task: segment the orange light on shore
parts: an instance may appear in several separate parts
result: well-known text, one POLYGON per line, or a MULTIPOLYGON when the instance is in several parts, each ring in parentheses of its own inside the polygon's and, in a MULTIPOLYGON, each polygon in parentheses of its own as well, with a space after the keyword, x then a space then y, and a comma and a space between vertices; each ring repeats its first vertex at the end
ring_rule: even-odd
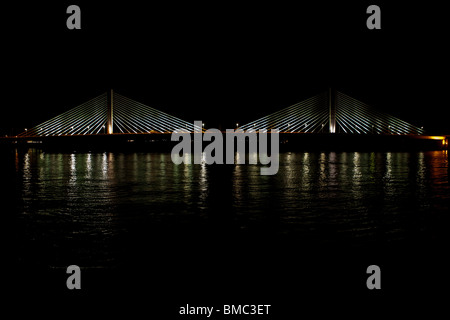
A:
POLYGON ((443 136, 430 136, 430 139, 437 140, 445 140, 445 137, 443 136))

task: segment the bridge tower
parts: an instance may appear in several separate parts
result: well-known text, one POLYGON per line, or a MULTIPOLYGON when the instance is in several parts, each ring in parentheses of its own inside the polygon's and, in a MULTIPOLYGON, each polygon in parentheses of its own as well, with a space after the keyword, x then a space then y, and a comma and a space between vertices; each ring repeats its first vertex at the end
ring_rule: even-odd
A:
POLYGON ((334 94, 334 89, 333 91, 330 87, 329 89, 328 99, 329 105, 329 132, 331 133, 335 133, 336 131, 336 106, 334 94))
POLYGON ((108 97, 108 101, 107 108, 108 106, 107 115, 107 134, 113 134, 113 123, 114 119, 113 114, 113 90, 111 89, 108 97))

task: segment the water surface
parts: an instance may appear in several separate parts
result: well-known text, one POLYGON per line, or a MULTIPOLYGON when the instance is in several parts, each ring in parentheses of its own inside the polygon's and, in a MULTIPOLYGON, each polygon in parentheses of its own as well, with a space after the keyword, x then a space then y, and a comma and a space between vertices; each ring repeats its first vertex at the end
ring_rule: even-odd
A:
POLYGON ((450 200, 447 151, 407 153, 373 153, 347 152, 281 153, 279 173, 273 176, 261 176, 259 165, 174 165, 168 153, 49 153, 34 149, 12 152, 2 160, 5 173, 4 182, 9 185, 7 208, 16 215, 18 228, 17 236, 19 263, 35 263, 45 266, 64 266, 74 261, 85 266, 100 267, 112 267, 126 263, 128 258, 143 248, 156 252, 170 243, 172 248, 194 240, 200 243, 227 242, 241 237, 266 241, 285 239, 305 247, 330 244, 345 247, 434 244, 449 240, 446 232, 450 200))

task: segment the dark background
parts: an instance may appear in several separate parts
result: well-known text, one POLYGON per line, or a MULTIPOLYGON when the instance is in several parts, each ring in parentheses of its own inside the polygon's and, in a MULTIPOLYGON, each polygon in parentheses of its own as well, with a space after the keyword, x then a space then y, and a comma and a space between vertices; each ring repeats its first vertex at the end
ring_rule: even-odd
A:
POLYGON ((376 2, 381 8, 382 30, 367 30, 366 25, 368 1, 329 3, 317 0, 312 3, 280 1, 267 3, 255 2, 244 4, 240 1, 188 2, 153 2, 145 4, 129 1, 117 3, 106 2, 93 4, 87 1, 65 2, 54 4, 42 2, 22 3, 4 6, 2 39, 4 92, 0 128, 24 128, 34 126, 112 88, 121 94, 189 121, 203 120, 207 127, 233 128, 235 122, 244 123, 293 104, 332 87, 415 125, 424 126, 428 133, 449 133, 445 114, 448 65, 446 13, 438 5, 423 4, 376 2), (75 3, 81 7, 82 30, 67 30, 66 25, 66 7, 75 3))
MULTIPOLYGON (((129 1, 118 3, 93 3, 86 1, 50 3, 38 2, 2 5, 2 98, 0 124, 2 130, 29 128, 113 88, 116 92, 189 121, 203 120, 207 127, 233 128, 235 122, 244 123, 293 104, 332 87, 433 133, 449 133, 447 110, 448 38, 446 13, 440 6, 427 2, 419 6, 409 2, 392 4, 386 1, 368 1, 329 3, 315 0, 314 4, 299 2, 254 2, 244 4, 240 1, 178 2, 153 2, 145 4, 129 1), (366 29, 366 7, 374 3, 381 7, 382 30, 366 29), (72 3, 81 7, 82 30, 68 30, 66 9, 72 3)), ((183 304, 268 303, 276 306, 274 315, 306 315, 311 312, 317 315, 350 314, 359 319, 372 315, 384 316, 394 308, 397 315, 416 314, 416 307, 431 311, 444 304, 436 298, 445 276, 445 265, 429 263, 423 248, 417 262, 415 253, 409 252, 406 260, 393 249, 387 256, 383 250, 337 253, 330 249, 307 254, 289 246, 280 252, 269 240, 261 247, 247 239, 243 247, 238 240, 230 247, 218 248, 212 260, 197 249, 191 256, 189 249, 181 257, 192 270, 192 279, 164 278, 157 274, 147 274, 152 252, 118 274, 99 271, 89 271, 83 275, 84 290, 80 292, 54 291, 68 278, 63 270, 52 270, 45 274, 26 269, 16 278, 17 310, 33 314, 54 312, 58 317, 77 311, 82 315, 91 314, 86 306, 94 306, 97 315, 117 315, 120 309, 128 318, 139 310, 150 316, 157 310, 167 319, 183 304), (375 262, 383 268, 382 293, 366 290, 364 268, 375 262), (275 279, 259 270, 259 265, 266 263, 282 270, 281 276, 275 279), (278 290, 292 290, 291 300, 277 301, 278 290), (295 272, 303 274, 302 283, 290 283, 289 275, 295 272), (211 283, 197 283, 195 275, 211 275, 211 283), (262 280, 258 283, 246 282, 246 275, 256 275, 262 280), (224 253, 231 257, 227 265, 218 265, 224 253), (204 262, 204 269, 196 270, 190 261, 204 262), (424 304, 423 296, 431 295, 432 303, 424 304), (155 286, 166 288, 161 293, 154 290, 155 286), (43 289, 50 293, 50 300, 42 294, 43 289), (241 278, 232 277, 243 269, 241 278), (20 304, 25 300, 28 308, 20 304)))

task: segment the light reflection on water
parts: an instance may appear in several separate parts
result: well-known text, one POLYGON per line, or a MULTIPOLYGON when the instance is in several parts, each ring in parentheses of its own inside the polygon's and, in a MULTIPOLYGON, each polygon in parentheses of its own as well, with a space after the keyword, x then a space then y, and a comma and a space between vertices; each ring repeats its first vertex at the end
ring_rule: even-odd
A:
MULTIPOLYGON (((20 204, 17 209, 24 232, 23 246, 27 247, 31 239, 49 243, 56 249, 68 246, 82 258, 102 264, 113 263, 120 237, 147 229, 156 230, 161 226, 184 226, 189 229, 201 225, 211 228, 228 228, 232 230, 263 230, 269 234, 295 235, 307 243, 342 241, 354 245, 376 241, 387 243, 409 239, 424 239, 444 236, 439 225, 447 212, 450 198, 448 174, 448 156, 446 151, 407 153, 365 153, 359 152, 281 153, 279 173, 274 176, 260 176, 260 165, 213 165, 173 164, 169 153, 95 153, 53 154, 31 150, 24 153, 16 152, 11 167, 16 169, 17 198, 20 204)), ((58 253, 52 263, 59 264, 58 253)), ((249 158, 258 156, 250 153, 249 158)))

